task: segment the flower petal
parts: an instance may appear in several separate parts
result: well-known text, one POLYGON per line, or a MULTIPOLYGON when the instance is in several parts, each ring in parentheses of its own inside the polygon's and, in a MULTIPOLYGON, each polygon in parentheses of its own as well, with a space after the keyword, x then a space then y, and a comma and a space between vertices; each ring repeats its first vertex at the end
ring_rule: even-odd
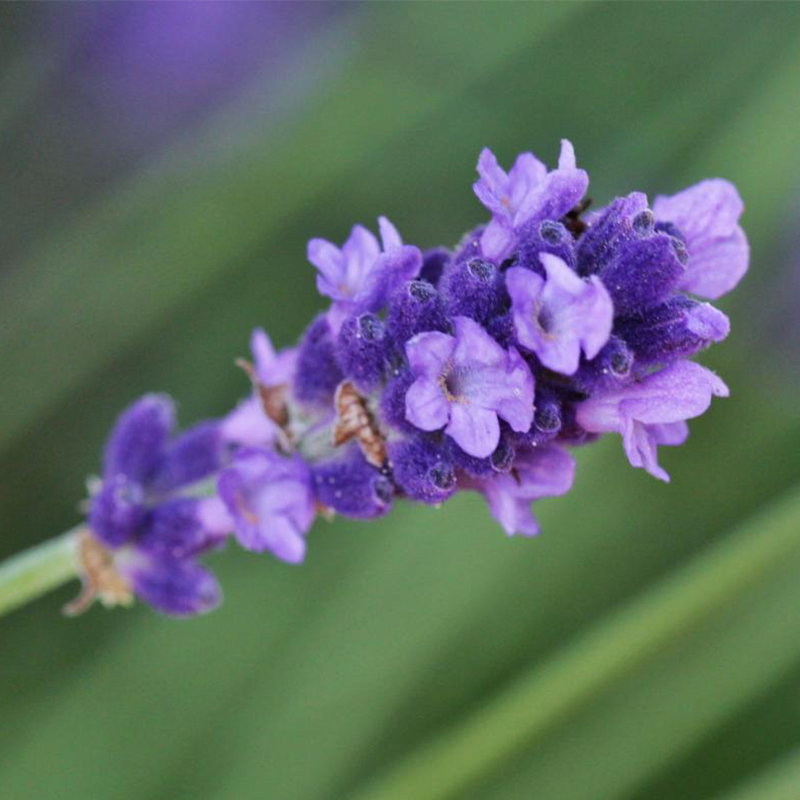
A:
POLYGON ((421 430, 430 431, 438 430, 446 425, 450 415, 449 404, 438 383, 424 376, 417 379, 411 386, 406 395, 406 407, 405 416, 407 420, 421 430))
POLYGON ((685 237, 689 256, 687 268, 680 285, 683 290, 714 300, 734 288, 747 271, 749 259, 749 246, 744 233, 737 223, 744 207, 736 188, 729 182, 721 179, 709 179, 701 182, 671 197, 658 196, 652 206, 657 220, 673 223, 685 237))
POLYGON ((500 434, 499 421, 495 412, 464 403, 453 403, 450 408, 450 422, 445 430, 465 452, 477 458, 483 458, 489 456, 496 448, 499 442, 500 434))
POLYGON ((436 381, 445 370, 452 357, 456 344, 456 339, 452 336, 439 332, 425 332, 414 336, 405 344, 405 352, 411 368, 415 376, 424 376, 436 381))

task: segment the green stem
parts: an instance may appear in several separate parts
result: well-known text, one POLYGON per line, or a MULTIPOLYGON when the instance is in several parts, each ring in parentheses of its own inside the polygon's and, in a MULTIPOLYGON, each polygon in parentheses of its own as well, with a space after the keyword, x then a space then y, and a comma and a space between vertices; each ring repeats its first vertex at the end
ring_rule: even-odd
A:
POLYGON ((39 597, 78 576, 78 563, 76 555, 77 535, 82 528, 77 527, 53 539, 45 542, 10 558, 0 564, 0 616, 39 597))

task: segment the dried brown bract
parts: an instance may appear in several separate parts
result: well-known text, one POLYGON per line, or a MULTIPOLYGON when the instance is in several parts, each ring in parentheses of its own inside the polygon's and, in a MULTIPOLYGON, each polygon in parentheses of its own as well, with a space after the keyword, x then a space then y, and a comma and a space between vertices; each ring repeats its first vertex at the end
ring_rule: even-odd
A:
POLYGON ((366 400, 359 393, 350 381, 345 381, 338 385, 335 397, 335 404, 337 417, 334 432, 334 444, 338 446, 354 439, 358 442, 364 456, 369 463, 380 468, 385 463, 387 455, 385 440, 367 406, 366 400))

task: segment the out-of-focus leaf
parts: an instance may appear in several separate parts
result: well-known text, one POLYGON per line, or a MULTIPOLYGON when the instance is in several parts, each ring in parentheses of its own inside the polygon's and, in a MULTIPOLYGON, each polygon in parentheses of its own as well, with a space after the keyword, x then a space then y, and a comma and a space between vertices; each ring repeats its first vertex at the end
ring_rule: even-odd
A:
MULTIPOLYGON (((545 743, 525 786, 536 785, 537 796, 544 798, 620 797, 632 788, 630 781, 669 753, 673 755, 692 742, 686 736, 709 722, 719 705, 741 703, 755 685, 761 688, 800 658, 800 617, 779 612, 800 602, 796 571, 800 563, 800 492, 799 488, 662 583, 570 643, 551 660, 500 693, 476 713, 451 728, 357 796, 385 800, 410 797, 435 800, 455 796, 493 778, 515 755, 547 738, 557 726, 626 679, 619 691, 604 707, 585 711, 589 719, 555 743, 545 743), (641 725, 654 717, 658 722, 643 739, 641 725)), ((498 796, 516 796, 505 786, 498 796)))
POLYGON ((740 786, 730 792, 720 795, 716 800, 796 800, 800 783, 800 750, 796 750, 776 761, 760 773, 743 782, 740 786))

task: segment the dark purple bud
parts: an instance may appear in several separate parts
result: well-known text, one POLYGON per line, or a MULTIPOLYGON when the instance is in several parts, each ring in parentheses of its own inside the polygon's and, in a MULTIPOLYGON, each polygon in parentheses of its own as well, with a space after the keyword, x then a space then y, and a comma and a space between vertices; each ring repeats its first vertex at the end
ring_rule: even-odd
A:
POLYGON ((556 255, 571 267, 575 269, 576 261, 575 242, 573 236, 562 223, 550 220, 539 223, 535 223, 521 232, 519 246, 515 265, 528 268, 545 278, 545 273, 539 256, 543 253, 550 253, 556 255))
POLYGON ((555 436, 561 428, 562 421, 561 416, 561 404, 557 398, 553 395, 545 393, 537 393, 535 404, 535 409, 533 427, 541 434, 548 436, 555 436))
POLYGON ((643 237, 651 234, 654 232, 655 220, 652 210, 646 209, 635 216, 632 221, 632 227, 634 232, 638 235, 643 237))
POLYGON ((660 303, 673 292, 685 269, 676 253, 675 246, 676 240, 663 233, 659 233, 645 239, 627 241, 618 247, 614 257, 600 272, 600 276, 613 301, 616 316, 628 315, 660 303))
POLYGON ((92 498, 88 519, 90 529, 95 537, 111 548, 117 548, 134 539, 138 534, 146 515, 143 492, 139 484, 133 482, 124 475, 119 473, 105 481, 99 492, 92 498))
POLYGON ((509 437, 502 435, 498 446, 490 457, 491 466, 494 472, 501 473, 509 472, 512 467, 516 451, 509 437))
POLYGON ((181 498, 164 503, 156 507, 149 512, 137 540, 137 548, 159 557, 174 559, 179 559, 198 554, 221 544, 224 538, 206 529, 199 514, 200 500, 189 498, 181 498))
POLYGON ((559 441, 571 445, 576 446, 588 443, 596 440, 599 438, 598 434, 588 432, 576 421, 575 404, 570 402, 564 402, 562 405, 562 425, 558 437, 559 441))
POLYGON ((723 340, 729 332, 729 322, 726 316, 708 303, 701 303, 680 295, 658 306, 650 308, 636 315, 618 320, 615 325, 616 334, 624 338, 640 363, 647 365, 659 363, 667 363, 677 358, 687 357, 715 342, 723 340))
POLYGON ((504 426, 502 430, 500 439, 497 447, 491 455, 484 458, 476 458, 466 453, 448 437, 445 442, 451 460, 456 469, 462 470, 472 477, 483 477, 505 472, 509 470, 513 461, 515 450, 511 442, 511 436, 508 428, 504 426))
POLYGON ((300 343, 294 389, 295 396, 302 402, 324 405, 331 404, 336 388, 344 377, 335 356, 335 342, 328 322, 324 314, 318 316, 307 329, 300 343))
POLYGON ((224 464, 226 451, 220 432, 219 424, 215 422, 204 422, 192 427, 179 436, 170 444, 154 478, 151 489, 154 493, 163 494, 180 487, 189 485, 209 477, 220 469, 224 464))
POLYGON ((452 256, 449 250, 440 247, 427 250, 423 255, 423 265, 418 276, 420 280, 426 281, 436 287, 446 266, 449 262, 452 256))
POLYGON ((161 612, 174 616, 185 616, 212 611, 222 601, 222 595, 219 585, 211 572, 190 560, 146 558, 142 562, 131 565, 124 572, 130 581, 137 596, 161 612))
POLYGON ((430 504, 438 504, 448 499, 456 491, 456 476, 454 467, 442 444, 431 437, 419 437, 398 441, 389 446, 389 456, 395 482, 401 491, 411 499, 430 504))
POLYGON ((635 192, 623 197, 616 198, 590 225, 588 229, 579 239, 577 251, 577 271, 583 276, 599 273, 614 257, 618 247, 625 242, 639 238, 642 234, 641 229, 635 229, 634 220, 638 219, 640 227, 645 218, 640 215, 647 210, 647 197, 641 193, 635 192))
POLYGON ((561 430, 562 422, 562 401, 558 393, 545 385, 543 380, 536 387, 534 418, 529 432, 515 435, 514 440, 517 446, 536 446, 544 444, 556 438, 561 430))
POLYGON ((105 452, 103 477, 107 480, 119 474, 126 476, 132 481, 146 486, 152 479, 163 457, 175 420, 174 402, 165 394, 148 394, 130 406, 118 419, 111 433, 105 452))
POLYGON ((406 394, 416 379, 408 368, 402 367, 388 381, 381 395, 380 408, 381 423, 389 425, 402 432, 410 434, 415 434, 419 432, 417 428, 406 419, 406 394))
POLYGON ((667 234, 676 239, 683 244, 686 245, 686 239, 684 235, 676 225, 668 221, 659 221, 655 223, 654 228, 656 232, 662 232, 667 234))
POLYGON ((503 275, 492 262, 476 257, 464 262, 451 264, 445 272, 441 281, 441 290, 447 312, 452 316, 466 316, 480 323, 484 323, 495 314, 502 310, 507 301, 507 296, 503 275))
POLYGON ((613 335, 592 361, 583 360, 579 369, 573 378, 574 384, 583 392, 590 394, 599 389, 617 387, 619 383, 630 376, 634 361, 634 355, 621 336, 613 335))
POLYGON ((394 343, 401 349, 405 342, 417 333, 428 331, 450 332, 451 324, 446 314, 442 299, 435 287, 426 281, 416 280, 405 283, 390 299, 387 322, 389 333, 394 343))
POLYGON ((389 511, 394 493, 394 488, 389 478, 366 461, 357 446, 349 448, 342 458, 332 461, 319 463, 312 466, 312 480, 314 493, 320 503, 345 516, 360 519, 368 519, 384 515, 389 511))
POLYGON ((483 256, 480 240, 486 226, 479 226, 464 235, 454 251, 450 265, 462 263, 476 257, 481 257, 483 256))
POLYGON ((487 331, 502 347, 506 349, 512 344, 517 345, 516 338, 516 333, 513 316, 512 312, 508 311, 494 316, 487 321, 485 325, 487 331))
POLYGON ((347 318, 341 328, 337 340, 337 354, 339 363, 346 375, 351 378, 360 389, 369 391, 377 386, 384 378, 388 354, 388 343, 385 324, 371 312, 347 318))

